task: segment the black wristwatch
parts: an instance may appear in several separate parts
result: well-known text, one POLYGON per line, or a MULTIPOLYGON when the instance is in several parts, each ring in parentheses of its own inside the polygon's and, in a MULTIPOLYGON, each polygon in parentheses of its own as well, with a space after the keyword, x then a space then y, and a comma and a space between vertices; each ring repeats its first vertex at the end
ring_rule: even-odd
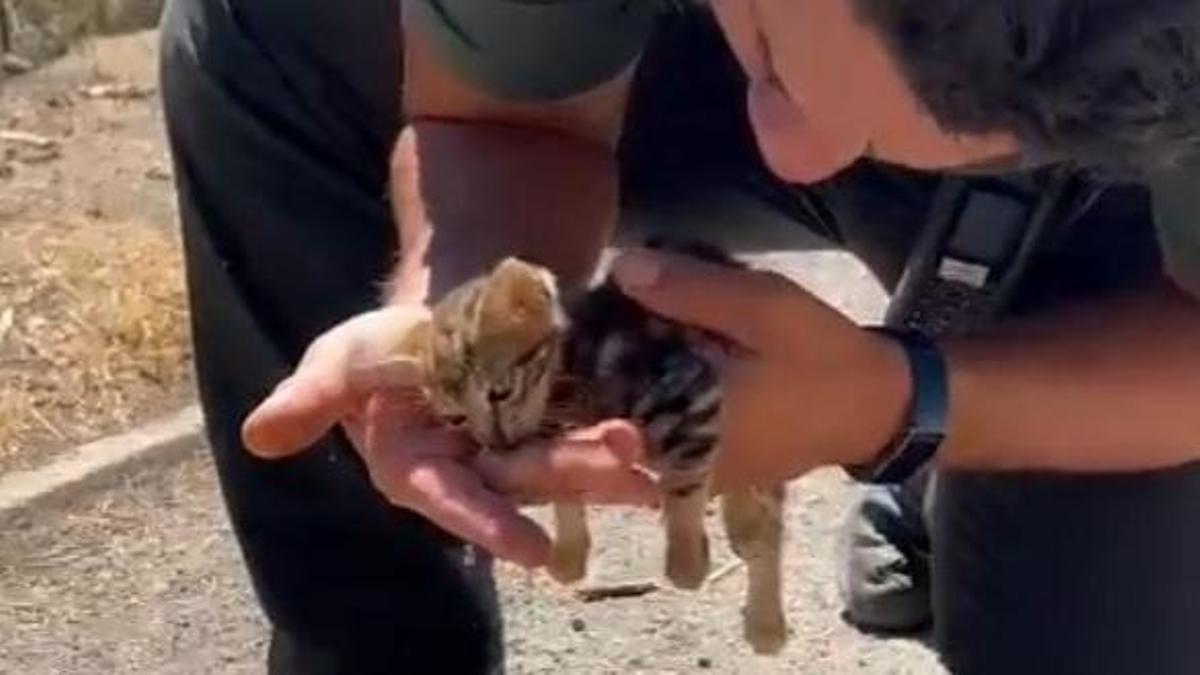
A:
POLYGON ((945 436, 949 409, 948 375, 945 361, 940 349, 932 340, 918 332, 872 326, 871 330, 890 336, 903 346, 907 355, 912 379, 912 400, 904 430, 868 465, 847 467, 848 473, 858 481, 875 484, 896 484, 904 482, 934 458, 945 436))

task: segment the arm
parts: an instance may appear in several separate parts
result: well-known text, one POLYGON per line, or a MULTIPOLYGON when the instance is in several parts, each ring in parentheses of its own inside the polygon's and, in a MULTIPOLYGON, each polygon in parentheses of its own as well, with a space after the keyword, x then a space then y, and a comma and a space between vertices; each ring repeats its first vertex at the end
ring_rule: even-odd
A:
POLYGON ((476 273, 506 253, 524 255, 552 267, 568 284, 586 282, 617 219, 618 187, 615 151, 631 77, 629 71, 592 91, 561 102, 515 103, 498 100, 463 82, 431 52, 431 46, 418 34, 406 34, 405 106, 410 123, 399 139, 392 160, 393 192, 401 249, 391 300, 422 300, 428 291, 435 296, 476 273))
POLYGON ((943 463, 956 467, 986 469, 1043 469, 1081 472, 1146 470, 1172 466, 1200 459, 1200 305, 1166 283, 1161 287, 1124 298, 1108 300, 1009 325, 985 337, 957 340, 945 344, 951 372, 951 419, 947 444, 942 451, 943 463))

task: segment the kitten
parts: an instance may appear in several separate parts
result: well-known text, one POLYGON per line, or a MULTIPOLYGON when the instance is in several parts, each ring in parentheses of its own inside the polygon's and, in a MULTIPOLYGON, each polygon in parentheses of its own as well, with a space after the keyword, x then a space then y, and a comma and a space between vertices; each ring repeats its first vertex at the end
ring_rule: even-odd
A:
MULTIPOLYGON (((655 315, 622 293, 611 277, 572 304, 570 333, 565 345, 565 370, 580 384, 586 407, 601 419, 619 417, 634 420, 643 431, 650 467, 659 474, 663 495, 663 512, 667 536, 666 576, 677 588, 696 589, 707 579, 710 563, 707 537, 703 520, 710 493, 711 472, 717 456, 721 394, 717 361, 730 347, 718 337, 655 315)), ((785 485, 722 494, 722 517, 734 552, 746 562, 749 583, 744 611, 744 634, 755 651, 773 654, 783 647, 788 635, 782 605, 781 565, 785 485)), ((690 256, 718 265, 741 266, 720 249, 701 243, 654 240, 647 246, 690 256)))
MULTIPOLYGON (((431 324, 417 343, 424 366, 427 396, 434 412, 449 423, 464 426, 486 451, 504 451, 549 429, 617 417, 632 419, 644 430, 650 468, 659 473, 667 538, 666 577, 679 588, 696 589, 708 578, 710 559, 703 517, 710 497, 709 480, 716 455, 721 393, 717 369, 710 356, 725 349, 718 339, 652 314, 622 294, 611 279, 570 301, 562 300, 552 274, 540 267, 509 257, 485 275, 459 286, 433 308, 431 324), (557 381, 572 382, 570 401, 551 401, 557 381)), ((774 654, 786 643, 787 629, 782 607, 781 556, 784 485, 762 490, 748 490, 722 495, 723 522, 735 553, 745 561, 749 578, 743 633, 757 652, 774 654)), ((550 574, 564 584, 584 578, 591 541, 582 503, 555 504, 555 538, 550 574)), ((737 265, 720 250, 699 244, 652 242, 651 246, 695 256, 717 264, 737 265)))

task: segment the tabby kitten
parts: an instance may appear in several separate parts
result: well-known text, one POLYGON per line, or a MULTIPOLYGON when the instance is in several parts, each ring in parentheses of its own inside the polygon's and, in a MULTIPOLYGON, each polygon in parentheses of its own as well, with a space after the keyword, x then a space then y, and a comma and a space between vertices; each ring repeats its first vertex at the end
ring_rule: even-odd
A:
MULTIPOLYGON (((573 303, 570 311, 571 327, 565 346, 565 370, 579 383, 585 407, 600 419, 618 417, 633 420, 643 431, 650 466, 659 476, 667 539, 666 576, 678 588, 697 589, 708 576, 710 565, 708 542, 703 519, 710 495, 709 482, 717 454, 721 393, 716 361, 730 347, 717 337, 653 314, 623 294, 611 277, 573 303)), ((722 494, 722 519, 734 553, 745 561, 749 579, 744 611, 744 637, 758 653, 776 653, 788 639, 782 603, 781 565, 785 485, 722 494)), ((702 243, 653 240, 646 246, 688 255, 719 265, 741 265, 721 250, 702 243)))
MULTIPOLYGON (((542 268, 510 257, 488 274, 458 287, 434 307, 431 324, 416 343, 425 371, 427 396, 435 412, 450 423, 464 425, 485 450, 502 451, 562 423, 583 423, 616 417, 631 419, 645 431, 649 467, 659 474, 667 539, 666 575, 677 588, 697 589, 709 575, 710 559, 703 514, 710 498, 709 480, 716 453, 721 394, 717 370, 709 355, 724 350, 718 339, 653 315, 622 294, 611 279, 568 302, 561 299, 552 274, 542 268), (550 394, 558 380, 572 380, 572 399, 553 408, 550 394), (559 408, 575 411, 571 419, 557 419, 559 408)), ((781 563, 783 485, 764 490, 750 490, 722 495, 723 521, 735 553, 746 562, 749 581, 744 617, 744 635, 759 653, 776 653, 788 639, 782 606, 781 563)), ((563 584, 585 577, 591 540, 582 503, 555 504, 555 544, 549 572, 563 584)), ((738 264, 719 250, 704 245, 651 242, 652 247, 667 248, 721 264, 738 264)))

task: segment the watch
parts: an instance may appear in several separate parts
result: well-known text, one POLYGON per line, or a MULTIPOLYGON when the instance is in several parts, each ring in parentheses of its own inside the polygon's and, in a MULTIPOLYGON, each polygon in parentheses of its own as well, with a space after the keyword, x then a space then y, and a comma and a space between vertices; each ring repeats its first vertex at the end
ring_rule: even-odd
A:
POLYGON ((875 484, 898 484, 915 475, 920 469, 934 458, 946 434, 949 408, 948 376, 945 360, 940 349, 931 339, 915 331, 905 331, 883 327, 872 327, 868 330, 886 335, 897 341, 905 349, 912 379, 912 399, 904 428, 870 464, 847 467, 847 472, 857 481, 875 484))

